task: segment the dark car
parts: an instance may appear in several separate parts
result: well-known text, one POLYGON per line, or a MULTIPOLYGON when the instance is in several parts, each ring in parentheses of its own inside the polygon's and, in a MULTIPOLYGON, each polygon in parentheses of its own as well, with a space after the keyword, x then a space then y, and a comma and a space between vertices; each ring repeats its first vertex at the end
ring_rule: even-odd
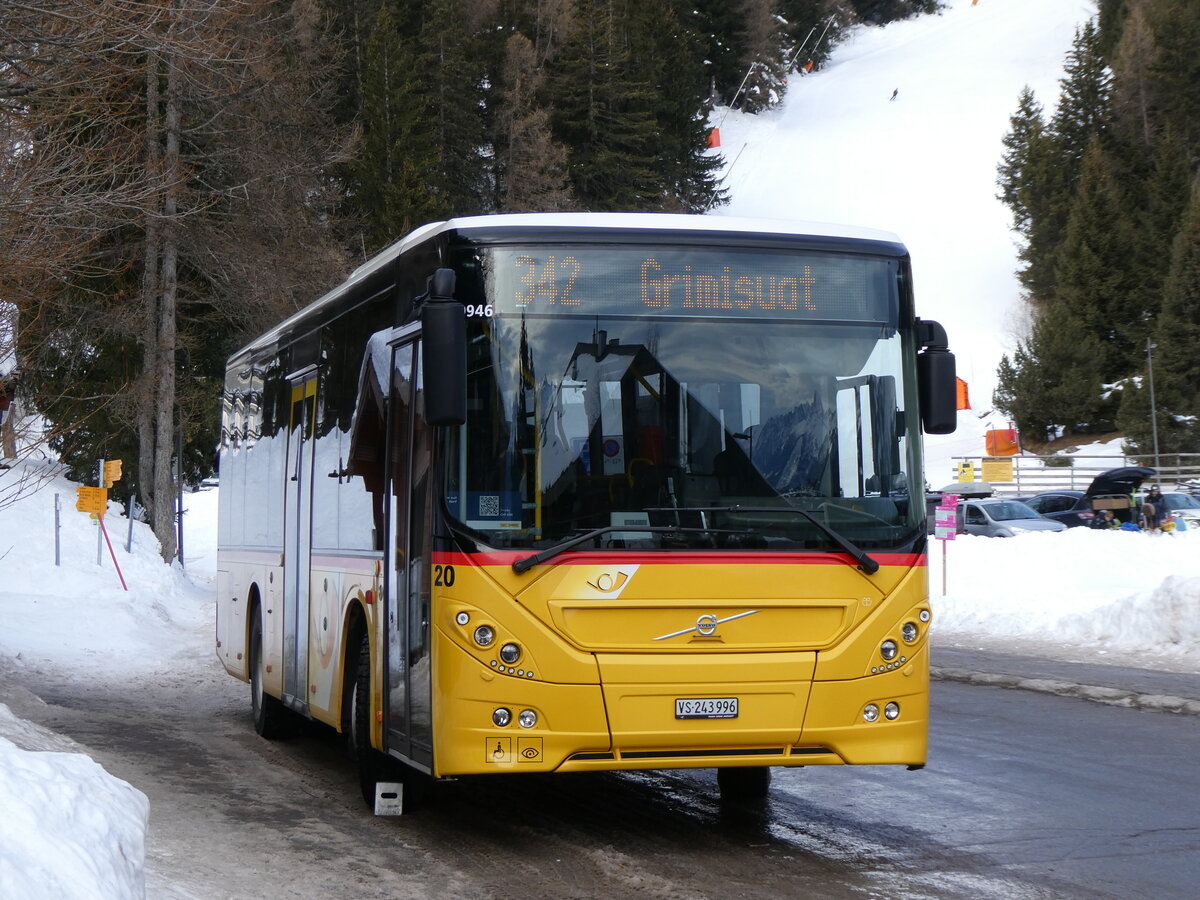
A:
POLYGON ((1106 471, 1096 476, 1086 491, 1070 490, 1059 490, 1042 492, 1024 500, 1026 504, 1043 516, 1061 522, 1069 527, 1085 526, 1090 524, 1096 510, 1111 509, 1118 520, 1125 522, 1135 519, 1136 508, 1133 496, 1143 482, 1157 473, 1155 469, 1144 467, 1121 467, 1106 471))

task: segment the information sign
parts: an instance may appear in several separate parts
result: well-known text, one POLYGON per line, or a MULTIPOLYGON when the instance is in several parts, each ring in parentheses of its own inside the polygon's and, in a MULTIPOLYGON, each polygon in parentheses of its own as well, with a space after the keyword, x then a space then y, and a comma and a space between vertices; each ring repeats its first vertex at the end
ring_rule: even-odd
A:
POLYGON ((76 507, 78 511, 95 514, 101 516, 105 514, 107 506, 107 490, 103 488, 80 486, 77 490, 77 500, 76 507))

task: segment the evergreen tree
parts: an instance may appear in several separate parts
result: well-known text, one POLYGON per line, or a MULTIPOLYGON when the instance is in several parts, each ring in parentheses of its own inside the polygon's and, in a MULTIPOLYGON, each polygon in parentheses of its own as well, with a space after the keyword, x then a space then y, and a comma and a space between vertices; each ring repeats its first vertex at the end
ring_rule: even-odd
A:
POLYGON ((1154 35, 1157 52, 1149 67, 1156 107, 1154 117, 1161 129, 1170 128, 1183 143, 1193 160, 1200 158, 1200 51, 1200 4, 1190 0, 1143 0, 1154 35))
POLYGON ((579 0, 571 29, 552 67, 546 95, 551 103, 555 136, 570 148, 569 175, 575 197, 583 208, 594 210, 650 210, 662 207, 662 190, 654 167, 658 143, 654 93, 648 81, 631 78, 632 67, 622 37, 616 0, 579 0))
POLYGON ((746 40, 741 2, 726 0, 696 0, 692 5, 696 22, 695 28, 703 40, 703 59, 707 61, 711 91, 715 102, 726 105, 732 104, 746 74, 746 40))
POLYGON ((1166 280, 1161 315, 1154 341, 1158 347, 1152 358, 1155 402, 1154 429, 1150 413, 1148 381, 1143 380, 1137 391, 1127 391, 1122 403, 1119 422, 1126 435, 1128 445, 1143 456, 1153 450, 1153 431, 1157 430, 1159 452, 1196 452, 1200 444, 1200 337, 1200 182, 1199 178, 1194 185, 1182 225, 1173 244, 1169 274, 1166 280))
POLYGON ((723 162, 720 154, 708 150, 708 114, 710 107, 705 84, 705 71, 698 61, 701 40, 680 15, 681 5, 673 0, 634 0, 627 3, 625 34, 635 78, 647 81, 652 87, 658 146, 655 154, 663 208, 688 212, 702 212, 726 202, 726 192, 717 183, 717 173, 723 162))
POLYGON ((1019 343, 1011 363, 1005 355, 998 370, 998 385, 993 397, 998 409, 1010 416, 1023 433, 1047 440, 1061 435, 1094 432, 1111 426, 1111 402, 1102 398, 1100 388, 1099 343, 1063 306, 1052 306, 1035 320, 1028 339, 1019 343))
POLYGON ((368 254, 382 248, 421 223, 439 218, 447 208, 442 198, 429 188, 438 180, 439 170, 435 146, 429 135, 431 118, 428 95, 418 80, 419 61, 410 44, 398 30, 391 5, 385 2, 380 8, 366 51, 361 120, 363 133, 361 147, 351 167, 352 195, 362 223, 364 249, 368 254))
POLYGON ((742 61, 746 68, 742 90, 737 107, 745 111, 755 113, 778 106, 787 90, 787 58, 785 50, 786 38, 782 23, 772 10, 770 0, 744 0, 744 15, 745 55, 742 61))
POLYGON ((1028 240, 1030 236, 1033 209, 1044 192, 1034 181, 1037 173, 1036 160, 1045 137, 1045 126, 1041 106, 1037 101, 1031 88, 1027 84, 1019 95, 1017 112, 1010 117, 1010 129, 1002 140, 1004 151, 998 170, 997 182, 1000 189, 997 198, 1008 206, 1013 216, 1015 230, 1028 240))
POLYGON ((1112 119, 1112 75, 1099 52, 1099 36, 1095 23, 1090 20, 1076 31, 1072 47, 1067 56, 1060 100, 1050 126, 1056 140, 1060 162, 1068 171, 1068 188, 1073 189, 1077 181, 1085 153, 1097 138, 1106 150, 1112 119))
MULTIPOLYGON (((1133 228, 1122 201, 1107 156, 1100 148, 1097 139, 1085 157, 1063 244, 1058 256, 1057 305, 1069 311, 1077 329, 1085 330, 1099 348, 1094 358, 1100 379, 1092 387, 1092 393, 1100 393, 1100 383, 1114 383, 1137 369, 1137 348, 1145 333, 1146 312, 1130 302, 1137 289, 1136 272, 1129 259, 1134 240, 1133 228)), ((1055 361, 1043 359, 1041 364, 1056 368, 1055 361)))
POLYGON ((429 151, 436 160, 436 175, 430 186, 442 215, 476 214, 485 210, 484 198, 492 150, 486 146, 484 117, 488 104, 484 88, 486 81, 480 58, 480 45, 468 23, 468 0, 429 0, 420 34, 421 54, 417 60, 424 96, 423 110, 428 117, 425 130, 420 138, 429 143, 429 151))

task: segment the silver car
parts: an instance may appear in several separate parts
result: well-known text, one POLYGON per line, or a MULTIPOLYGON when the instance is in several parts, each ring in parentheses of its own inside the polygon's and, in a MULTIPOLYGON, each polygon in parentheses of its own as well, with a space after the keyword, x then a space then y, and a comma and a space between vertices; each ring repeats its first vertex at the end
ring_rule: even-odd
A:
POLYGON ((1021 501, 992 498, 990 499, 970 500, 960 504, 958 518, 960 533, 992 537, 1008 537, 1035 531, 1065 531, 1067 526, 1061 522, 1046 518, 1021 501))

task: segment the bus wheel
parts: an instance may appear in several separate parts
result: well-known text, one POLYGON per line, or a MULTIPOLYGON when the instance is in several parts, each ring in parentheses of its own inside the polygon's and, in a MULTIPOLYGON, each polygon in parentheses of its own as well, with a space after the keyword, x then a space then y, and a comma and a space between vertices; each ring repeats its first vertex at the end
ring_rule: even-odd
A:
POLYGON ((351 730, 351 740, 359 773, 360 786, 363 798, 369 807, 374 809, 375 803, 376 782, 380 780, 382 755, 371 747, 370 692, 371 663, 369 637, 363 632, 360 643, 355 679, 350 698, 352 705, 350 718, 351 730))
POLYGON ((261 621, 256 610, 252 624, 249 661, 252 708, 254 726, 257 733, 267 739, 272 740, 283 736, 285 730, 287 710, 278 699, 266 693, 264 689, 264 671, 261 621))
POLYGON ((757 767, 736 767, 718 768, 717 779, 722 803, 743 803, 763 800, 767 797, 771 780, 771 771, 769 767, 761 766, 757 767))

